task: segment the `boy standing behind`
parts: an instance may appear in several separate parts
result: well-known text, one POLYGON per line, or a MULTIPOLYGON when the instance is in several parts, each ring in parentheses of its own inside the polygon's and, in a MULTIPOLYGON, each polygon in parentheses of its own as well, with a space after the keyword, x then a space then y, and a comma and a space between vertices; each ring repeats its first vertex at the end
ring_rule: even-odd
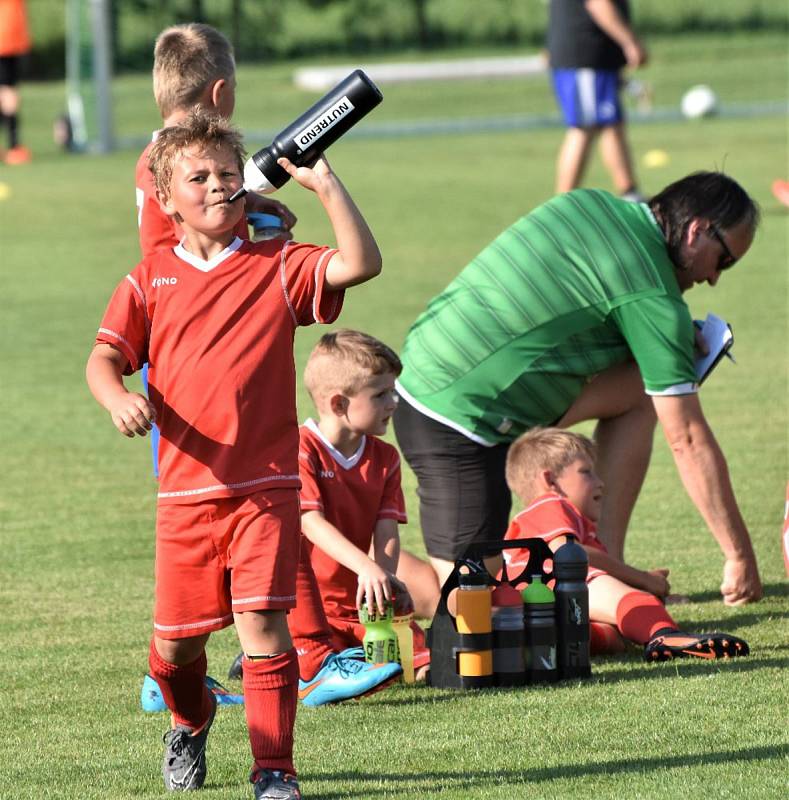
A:
MULTIPOLYGON (((592 653, 620 652, 624 647, 623 638, 644 645, 645 661, 660 661, 692 656, 709 659, 749 654, 748 644, 726 633, 694 634, 681 632, 661 601, 669 592, 667 569, 639 570, 610 555, 597 537, 595 524, 600 514, 603 485, 595 470, 595 445, 588 438, 572 432, 555 428, 534 428, 515 440, 508 451, 506 465, 506 482, 525 507, 510 523, 505 539, 540 537, 555 551, 567 540, 567 534, 573 534, 584 548, 589 558, 588 577, 592 653)), ((509 576, 515 576, 528 564, 528 550, 504 550, 509 576)))
MULTIPOLYGON (((300 428, 299 470, 301 479, 301 523, 328 619, 336 641, 348 647, 361 645, 365 630, 358 618, 358 610, 364 603, 383 612, 386 601, 396 600, 397 609, 412 609, 412 601, 405 583, 395 575, 407 576, 409 583, 416 584, 426 575, 436 583, 428 564, 401 550, 397 524, 406 522, 399 454, 395 448, 376 437, 384 434, 396 405, 395 379, 402 369, 398 356, 382 342, 359 331, 343 330, 323 335, 309 357, 304 374, 305 384, 318 412, 318 422, 310 419, 300 428)), ((414 623, 415 667, 424 666, 429 659, 422 630, 414 623)))
MULTIPOLYGON (((236 86, 235 65, 232 46, 221 32, 206 24, 189 23, 169 27, 159 34, 154 47, 153 90, 164 128, 182 123, 190 113, 198 108, 231 119, 234 110, 236 86)), ((148 155, 160 131, 154 131, 151 142, 142 153, 137 163, 135 174, 140 244, 143 257, 161 247, 176 246, 183 234, 177 220, 162 213, 156 195, 156 190, 148 164, 148 155)), ((270 213, 282 217, 286 229, 290 229, 296 220, 292 213, 280 202, 249 192, 244 199, 246 211, 270 213)), ((241 238, 249 238, 246 217, 240 216, 235 233, 241 238)))
POLYGON ((156 531, 156 597, 149 667, 173 716, 174 727, 165 734, 163 774, 167 790, 198 789, 205 781, 205 744, 217 703, 204 684, 209 633, 235 623, 244 652, 245 706, 254 763, 251 776, 256 798, 301 798, 293 768, 293 737, 298 675, 297 660, 286 622, 286 610, 294 605, 299 542, 298 455, 293 344, 296 326, 335 320, 343 302, 343 289, 375 277, 382 267, 377 243, 349 195, 324 158, 311 168, 297 168, 284 158, 278 162, 301 186, 314 192, 326 211, 336 237, 337 249, 272 240, 256 244, 240 240, 233 232, 244 210, 227 199, 242 186, 243 152, 240 136, 219 117, 195 112, 183 125, 164 129, 151 149, 150 160, 162 209, 180 222, 185 237, 179 247, 159 250, 144 259, 116 289, 104 317, 86 369, 89 388, 124 436, 145 435, 155 418, 161 429, 160 477, 156 531), (147 360, 150 365, 150 399, 126 389, 122 380, 147 360))

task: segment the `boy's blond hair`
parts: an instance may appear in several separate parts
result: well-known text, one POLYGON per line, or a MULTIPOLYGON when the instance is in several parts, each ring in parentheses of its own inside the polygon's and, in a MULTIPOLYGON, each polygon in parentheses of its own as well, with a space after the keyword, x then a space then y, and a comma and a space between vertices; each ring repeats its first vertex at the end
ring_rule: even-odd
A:
POLYGON ((323 335, 309 356, 304 373, 304 383, 314 403, 318 404, 320 399, 336 393, 352 396, 358 392, 371 377, 389 373, 398 376, 402 370, 402 364, 396 353, 381 341, 367 334, 354 330, 343 329, 323 335))
POLYGON ((157 189, 164 197, 169 197, 174 163, 177 156, 187 150, 192 149, 201 154, 209 154, 224 147, 229 148, 235 156, 239 171, 243 172, 245 153, 241 135, 224 117, 199 110, 191 112, 181 124, 163 129, 157 137, 150 150, 148 163, 157 189))
POLYGON ((190 110, 199 102, 207 87, 217 80, 223 79, 231 83, 235 81, 235 65, 232 46, 224 35, 209 25, 197 23, 170 26, 158 35, 154 49, 153 84, 154 97, 164 120, 177 110, 190 110))
POLYGON ((523 434, 512 443, 507 454, 505 475, 508 486, 525 505, 539 494, 539 479, 542 472, 548 470, 557 475, 574 461, 583 457, 594 463, 596 458, 596 445, 586 436, 557 428, 544 428, 536 427, 523 434))

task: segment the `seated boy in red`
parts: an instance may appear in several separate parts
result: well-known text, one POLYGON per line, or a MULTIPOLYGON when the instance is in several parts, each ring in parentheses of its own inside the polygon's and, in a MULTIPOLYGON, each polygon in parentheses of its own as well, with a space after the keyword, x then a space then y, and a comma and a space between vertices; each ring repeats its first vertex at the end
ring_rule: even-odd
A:
MULTIPOLYGON (((318 412, 318 422, 310 419, 300 428, 299 470, 302 483, 301 495, 302 525, 327 617, 338 645, 349 647, 361 644, 365 631, 357 616, 363 601, 383 611, 385 602, 394 599, 396 609, 410 610, 413 602, 404 582, 397 577, 399 561, 407 562, 406 580, 423 581, 430 565, 401 550, 397 524, 406 522, 399 454, 393 446, 376 437, 384 434, 396 404, 394 382, 401 369, 400 359, 390 348, 372 337, 356 331, 342 330, 323 336, 310 355, 305 370, 304 381, 318 412)), ((422 629, 413 622, 415 667, 423 666, 430 660, 422 629)))
POLYGON ((342 306, 344 289, 376 276, 382 265, 376 241, 347 191, 323 157, 311 168, 297 168, 285 158, 278 162, 302 187, 315 193, 333 227, 337 248, 272 240, 258 244, 240 240, 233 232, 245 208, 228 200, 241 187, 244 153, 239 134, 222 118, 196 111, 181 124, 164 129, 150 151, 150 165, 162 210, 178 219, 185 236, 179 245, 148 254, 117 287, 103 318, 86 370, 90 390, 124 436, 146 435, 155 419, 161 430, 156 541, 154 630, 148 665, 172 714, 173 726, 166 734, 162 772, 167 790, 198 790, 206 780, 205 747, 217 703, 206 687, 206 644, 211 632, 235 624, 244 652, 243 684, 253 765, 251 776, 255 798, 301 798, 293 766, 293 732, 299 667, 286 622, 286 611, 294 606, 299 547, 298 442, 293 357, 294 337, 298 326, 334 321, 342 306), (126 389, 122 378, 138 369, 148 360, 150 398, 126 389))
MULTIPOLYGON (((596 654, 618 652, 624 649, 623 638, 645 646, 644 653, 646 661, 660 661, 680 657, 695 656, 708 659, 749 654, 748 645, 742 640, 725 633, 695 634, 681 632, 662 602, 669 592, 668 569, 639 570, 610 555, 596 535, 595 523, 600 513, 603 485, 595 470, 595 445, 590 439, 575 433, 555 428, 535 428, 522 435, 512 445, 507 454, 506 475, 508 484, 525 507, 510 523, 505 539, 540 537, 554 551, 566 541, 567 534, 574 534, 589 556, 588 577, 592 652, 596 654)), ((514 577, 522 573, 528 562, 529 550, 503 550, 509 576, 514 577)))

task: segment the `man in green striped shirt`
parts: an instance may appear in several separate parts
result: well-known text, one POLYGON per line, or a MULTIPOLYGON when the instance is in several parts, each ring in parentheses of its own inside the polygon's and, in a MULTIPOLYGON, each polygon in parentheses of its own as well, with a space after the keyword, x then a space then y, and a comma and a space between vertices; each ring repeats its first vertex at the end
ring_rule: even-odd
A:
POLYGON ((600 530, 611 552, 621 557, 627 524, 648 466, 656 417, 662 423, 687 490, 721 546, 726 559, 722 591, 726 602, 737 603, 759 598, 761 590, 755 558, 729 482, 724 459, 698 403, 694 356, 694 326, 682 293, 697 283, 715 284, 721 273, 748 251, 758 222, 758 209, 739 185, 720 173, 697 173, 669 186, 648 204, 628 203, 603 191, 581 190, 557 196, 519 220, 486 247, 428 307, 411 328, 401 353, 404 369, 397 386, 402 400, 394 418, 397 439, 419 482, 420 512, 427 549, 441 583, 472 542, 504 536, 511 502, 504 478, 504 458, 509 442, 534 425, 569 425, 596 418, 601 470, 607 487, 600 530))

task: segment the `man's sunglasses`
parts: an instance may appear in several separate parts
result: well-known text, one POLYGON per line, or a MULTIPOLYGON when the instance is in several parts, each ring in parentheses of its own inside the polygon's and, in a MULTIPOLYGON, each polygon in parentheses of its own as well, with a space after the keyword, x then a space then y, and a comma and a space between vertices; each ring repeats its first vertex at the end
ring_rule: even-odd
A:
POLYGON ((736 263, 737 259, 731 251, 718 228, 711 222, 707 229, 711 236, 715 238, 722 248, 723 253, 717 265, 717 270, 720 272, 730 268, 736 263))

